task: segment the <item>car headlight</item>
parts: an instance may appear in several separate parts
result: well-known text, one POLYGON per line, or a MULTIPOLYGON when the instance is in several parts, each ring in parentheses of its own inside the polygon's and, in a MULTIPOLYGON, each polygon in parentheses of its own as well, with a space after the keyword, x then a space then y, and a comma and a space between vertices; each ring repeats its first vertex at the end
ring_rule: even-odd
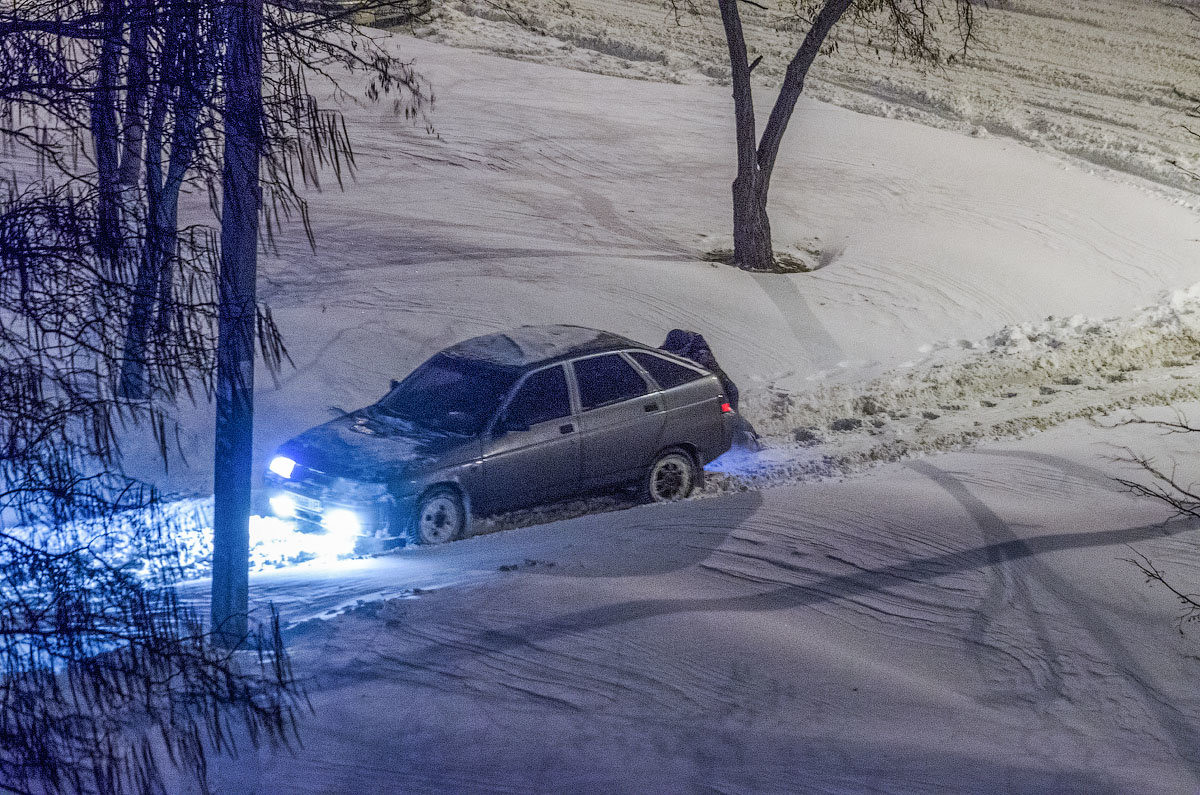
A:
POLYGON ((282 519, 286 519, 294 517, 296 513, 297 504, 294 498, 288 494, 278 494, 269 498, 269 502, 271 509, 275 516, 282 519))
POLYGON ((362 525, 361 520, 355 512, 347 509, 338 508, 326 511, 323 518, 322 523, 329 533, 340 536, 356 536, 361 533, 362 525))
POLYGON ((285 456, 276 456, 270 463, 268 467, 270 471, 283 478, 290 479, 296 465, 294 460, 285 456))

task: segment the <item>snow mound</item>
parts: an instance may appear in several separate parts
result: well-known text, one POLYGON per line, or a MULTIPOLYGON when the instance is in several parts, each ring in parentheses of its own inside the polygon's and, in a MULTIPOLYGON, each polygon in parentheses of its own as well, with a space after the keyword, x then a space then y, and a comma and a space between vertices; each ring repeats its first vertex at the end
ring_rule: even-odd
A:
POLYGON ((726 491, 842 475, 881 462, 970 447, 979 442, 1025 435, 1080 417, 1092 417, 1135 406, 1170 405, 1200 398, 1200 282, 1188 288, 1164 291, 1157 301, 1126 316, 1096 320, 1081 315, 1008 325, 978 341, 950 340, 922 347, 923 359, 864 383, 828 384, 809 391, 789 390, 772 383, 749 391, 742 407, 770 449, 762 456, 728 455, 713 464, 722 475, 715 488, 726 491))
POLYGON ((1183 335, 1200 336, 1200 281, 1187 288, 1163 291, 1155 302, 1136 310, 1128 316, 1094 319, 1078 314, 1063 318, 1051 316, 1039 321, 1031 321, 1007 325, 982 340, 974 341, 946 341, 921 347, 920 351, 926 354, 964 349, 1002 353, 1027 353, 1051 351, 1093 338, 1119 338, 1127 348, 1139 347, 1165 335, 1183 335))

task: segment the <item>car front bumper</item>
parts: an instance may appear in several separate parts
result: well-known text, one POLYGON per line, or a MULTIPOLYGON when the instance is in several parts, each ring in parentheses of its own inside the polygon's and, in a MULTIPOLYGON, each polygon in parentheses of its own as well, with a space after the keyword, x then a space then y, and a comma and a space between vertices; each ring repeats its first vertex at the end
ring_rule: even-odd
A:
POLYGON ((406 528, 400 518, 412 513, 411 498, 398 500, 389 493, 383 484, 364 484, 330 476, 315 470, 308 469, 291 478, 282 478, 270 472, 265 477, 271 511, 277 518, 294 521, 301 532, 330 533, 371 538, 392 538, 402 536, 406 528))

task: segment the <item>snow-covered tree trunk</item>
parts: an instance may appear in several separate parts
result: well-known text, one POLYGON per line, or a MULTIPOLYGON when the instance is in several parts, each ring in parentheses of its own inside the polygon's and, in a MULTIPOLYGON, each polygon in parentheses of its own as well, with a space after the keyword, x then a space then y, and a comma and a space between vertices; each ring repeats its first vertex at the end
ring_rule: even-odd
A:
POLYGON ((227 47, 225 61, 225 128, 221 230, 214 479, 214 538, 211 616, 215 641, 231 649, 240 645, 248 634, 248 531, 251 502, 253 395, 256 309, 256 259, 260 200, 259 167, 262 151, 262 0, 230 0, 226 10, 227 47))

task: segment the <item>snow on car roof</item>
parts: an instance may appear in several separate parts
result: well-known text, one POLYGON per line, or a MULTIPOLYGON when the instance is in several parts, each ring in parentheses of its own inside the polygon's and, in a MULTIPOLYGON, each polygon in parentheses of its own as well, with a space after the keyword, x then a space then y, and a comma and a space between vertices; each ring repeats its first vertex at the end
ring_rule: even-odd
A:
POLYGON ((644 347, 637 343, 610 332, 570 325, 527 325, 513 330, 485 335, 463 341, 443 351, 446 355, 487 362, 508 367, 525 367, 562 356, 634 345, 644 347))

